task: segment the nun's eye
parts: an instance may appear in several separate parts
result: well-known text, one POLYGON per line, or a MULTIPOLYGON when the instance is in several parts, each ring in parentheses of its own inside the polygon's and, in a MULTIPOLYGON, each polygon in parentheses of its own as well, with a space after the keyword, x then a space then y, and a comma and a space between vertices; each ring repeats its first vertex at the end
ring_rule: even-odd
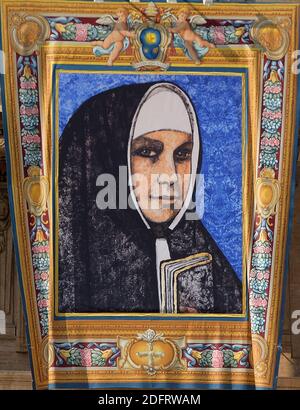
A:
POLYGON ((174 160, 177 162, 181 162, 192 159, 191 158, 191 155, 192 153, 190 149, 186 148, 182 148, 175 151, 174 156, 174 160))
POLYGON ((138 149, 131 154, 134 156, 139 156, 149 158, 154 158, 158 156, 160 154, 157 151, 150 148, 141 148, 139 149, 138 149))

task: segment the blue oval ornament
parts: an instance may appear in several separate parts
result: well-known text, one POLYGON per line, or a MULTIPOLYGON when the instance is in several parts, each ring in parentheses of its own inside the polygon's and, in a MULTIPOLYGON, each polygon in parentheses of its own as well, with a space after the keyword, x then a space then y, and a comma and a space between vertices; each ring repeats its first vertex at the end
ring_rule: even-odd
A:
POLYGON ((152 28, 146 28, 141 32, 140 37, 140 41, 142 45, 142 51, 145 57, 150 60, 155 60, 158 56, 160 51, 161 35, 160 31, 156 29, 152 28))

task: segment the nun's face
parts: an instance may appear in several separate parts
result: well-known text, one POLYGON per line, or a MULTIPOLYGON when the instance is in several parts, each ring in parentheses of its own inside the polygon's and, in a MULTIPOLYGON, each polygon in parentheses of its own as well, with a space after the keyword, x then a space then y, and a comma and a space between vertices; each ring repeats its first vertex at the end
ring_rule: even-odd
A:
POLYGON ((148 133, 133 140, 131 147, 131 169, 133 180, 133 186, 137 201, 141 210, 146 218, 152 222, 161 223, 166 222, 174 218, 181 208, 185 199, 189 187, 191 168, 192 146, 192 136, 184 132, 169 130, 161 130, 148 133))

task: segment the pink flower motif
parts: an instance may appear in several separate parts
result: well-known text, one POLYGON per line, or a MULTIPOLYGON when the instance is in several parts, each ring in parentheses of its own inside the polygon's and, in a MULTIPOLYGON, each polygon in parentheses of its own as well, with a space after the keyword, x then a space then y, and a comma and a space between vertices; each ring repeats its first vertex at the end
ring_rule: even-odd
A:
POLYGON ((29 109, 28 107, 27 112, 29 115, 37 115, 39 112, 39 110, 37 106, 35 106, 29 109))
POLYGON ((271 145, 271 143, 272 139, 267 139, 269 138, 264 137, 261 142, 261 143, 263 146, 267 146, 271 145))
POLYGON ((257 279, 260 280, 264 279, 263 278, 263 273, 259 272, 257 275, 257 279))
POLYGON ((44 299, 42 299, 38 301, 38 307, 42 308, 44 307, 48 307, 49 303, 48 304, 48 300, 44 299))
POLYGON ((37 87, 37 85, 35 81, 33 80, 30 81, 26 80, 23 76, 20 81, 20 88, 23 89, 36 89, 37 87))
POLYGON ((282 118, 282 114, 280 110, 279 111, 274 113, 275 112, 272 112, 267 109, 266 108, 263 112, 263 117, 268 119, 275 120, 273 119, 278 119, 282 118))
POLYGON ((261 306, 265 308, 267 305, 267 300, 266 299, 262 299, 261 302, 261 306))
POLYGON ((44 253, 49 251, 49 246, 36 246, 38 247, 34 247, 33 250, 34 253, 44 253))
POLYGON ((270 276, 270 275, 267 271, 264 275, 264 279, 269 280, 270 276))
POLYGON ((23 115, 35 115, 39 113, 38 108, 37 106, 30 107, 26 107, 22 105, 20 108, 20 114, 23 115))
POLYGON ((269 253, 270 247, 266 246, 259 246, 254 249, 254 253, 262 254, 267 253, 269 253))
POLYGON ((254 249, 254 253, 257 254, 264 254, 268 253, 267 254, 271 253, 271 247, 269 246, 259 246, 255 248, 254 249))
POLYGON ((276 138, 270 138, 272 139, 266 138, 264 138, 261 140, 261 144, 265 146, 267 146, 274 147, 279 145, 279 140, 276 138))
POLYGON ((221 368, 225 365, 224 364, 223 352, 218 350, 213 350, 212 355, 212 367, 215 368, 221 368))
POLYGON ((269 115, 267 111, 265 110, 264 109, 263 116, 264 118, 268 118, 268 114, 269 115))
POLYGON ((23 137, 23 142, 26 143, 40 143, 41 139, 39 135, 28 135, 23 137))
POLYGON ((214 36, 214 43, 217 44, 225 44, 226 41, 225 36, 224 28, 219 26, 220 27, 215 27, 214 33, 213 38, 214 36))
POLYGON ((87 38, 87 29, 88 25, 86 24, 75 24, 76 28, 76 34, 75 41, 81 42, 85 42, 87 38))
POLYGON ((265 86, 265 92, 269 94, 278 94, 282 91, 281 86, 273 86, 267 85, 269 86, 265 86))
POLYGON ((266 117, 271 118, 269 119, 273 119, 278 118, 278 113, 277 113, 266 111, 266 117))
POLYGON ((255 270, 251 270, 250 275, 250 277, 255 278, 256 277, 256 273, 255 270))
POLYGON ((91 350, 87 348, 85 348, 80 351, 82 362, 82 366, 87 367, 92 367, 91 350))
POLYGON ((41 275, 41 279, 44 281, 48 280, 48 273, 46 272, 42 272, 41 275))
POLYGON ((40 274, 39 273, 35 273, 34 276, 35 281, 39 280, 40 278, 40 274))
POLYGON ((266 299, 258 298, 252 298, 251 301, 251 305, 254 307, 266 307, 267 305, 267 301, 266 299))
POLYGON ((277 87, 273 87, 272 92, 276 94, 280 93, 282 91, 281 86, 275 86, 277 87))

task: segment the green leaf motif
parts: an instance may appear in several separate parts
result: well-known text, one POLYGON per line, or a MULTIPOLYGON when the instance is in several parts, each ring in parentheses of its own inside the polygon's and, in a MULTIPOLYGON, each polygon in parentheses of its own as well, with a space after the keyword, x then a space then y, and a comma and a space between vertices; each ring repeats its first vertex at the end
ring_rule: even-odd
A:
POLYGON ((103 357, 102 352, 100 349, 93 349, 91 354, 92 364, 94 366, 101 367, 105 366, 106 363, 106 359, 103 357))
POLYGON ((212 363, 212 354, 213 354, 212 350, 207 350, 202 352, 202 356, 200 360, 199 361, 199 365, 202 367, 211 367, 212 363))
POLYGON ((67 359, 67 364, 75 366, 80 366, 81 364, 81 359, 80 350, 75 348, 71 348, 69 351, 70 355, 67 359))

